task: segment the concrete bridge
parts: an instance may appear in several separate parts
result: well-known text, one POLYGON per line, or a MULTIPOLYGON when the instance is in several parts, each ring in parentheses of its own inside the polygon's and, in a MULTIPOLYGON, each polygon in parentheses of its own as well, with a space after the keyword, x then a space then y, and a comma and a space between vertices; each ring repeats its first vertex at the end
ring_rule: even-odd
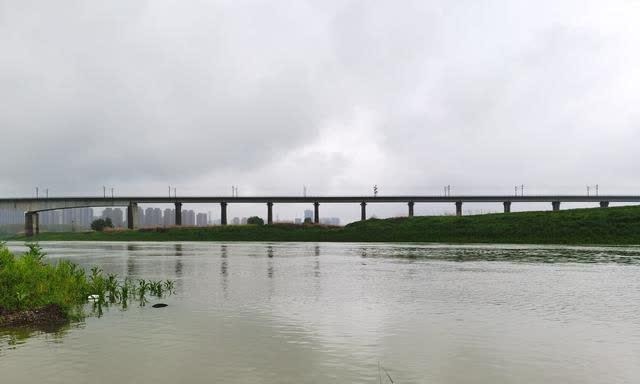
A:
POLYGON ((0 209, 11 209, 25 212, 25 233, 29 236, 39 232, 39 223, 38 212, 76 208, 93 207, 127 207, 127 220, 129 229, 133 229, 136 218, 138 204, 175 204, 175 225, 181 225, 181 212, 182 204, 221 204, 221 225, 227 225, 227 205, 233 203, 264 203, 267 207, 267 224, 273 224, 273 204, 304 203, 312 204, 314 208, 314 222, 319 224, 319 213, 320 205, 326 203, 356 203, 361 205, 361 219, 366 220, 366 205, 373 203, 407 203, 408 216, 413 216, 415 203, 450 203, 455 204, 457 216, 461 216, 463 203, 502 203, 506 214, 510 212, 512 203, 537 203, 544 202, 551 203, 553 211, 558 211, 562 202, 597 203, 603 208, 608 207, 610 202, 623 203, 640 203, 640 195, 606 195, 596 196, 562 195, 529 195, 525 196, 503 195, 469 195, 447 196, 411 195, 400 196, 258 196, 236 197, 212 196, 157 197, 149 196, 97 197, 61 197, 39 198, 0 198, 0 209))

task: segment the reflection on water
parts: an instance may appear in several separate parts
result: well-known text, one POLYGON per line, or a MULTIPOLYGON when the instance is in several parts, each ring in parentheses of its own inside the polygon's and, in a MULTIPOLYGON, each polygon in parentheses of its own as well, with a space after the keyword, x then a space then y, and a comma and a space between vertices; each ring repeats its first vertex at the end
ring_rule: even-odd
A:
POLYGON ((399 383, 608 383, 637 382, 640 377, 640 266, 640 248, 622 247, 447 246, 443 245, 249 243, 42 243, 53 262, 64 257, 88 267, 94 265, 123 277, 176 281, 176 295, 163 299, 170 306, 160 309, 136 306, 106 309, 102 318, 91 317, 51 333, 36 330, 0 331, 0 368, 2 383, 72 382, 209 383, 322 383, 326 382, 379 383, 378 363, 399 383))

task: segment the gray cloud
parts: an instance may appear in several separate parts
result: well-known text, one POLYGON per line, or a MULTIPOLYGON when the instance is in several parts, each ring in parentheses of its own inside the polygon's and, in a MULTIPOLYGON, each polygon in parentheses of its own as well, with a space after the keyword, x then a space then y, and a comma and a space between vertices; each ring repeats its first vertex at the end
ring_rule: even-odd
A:
POLYGON ((230 186, 240 184, 246 193, 300 193, 303 183, 317 193, 367 193, 375 182, 387 193, 438 193, 444 184, 454 184, 459 192, 509 193, 514 183, 525 183, 534 191, 582 192, 586 183, 600 183, 607 192, 632 192, 640 186, 632 177, 636 174, 638 129, 637 94, 640 85, 638 4, 626 2, 426 1, 389 2, 385 1, 200 1, 188 2, 154 1, 0 1, 0 126, 4 161, 0 162, 0 195, 29 195, 34 185, 46 186, 59 193, 99 193, 102 185, 116 185, 121 193, 163 192, 168 184, 177 185, 186 193, 227 193, 230 186))

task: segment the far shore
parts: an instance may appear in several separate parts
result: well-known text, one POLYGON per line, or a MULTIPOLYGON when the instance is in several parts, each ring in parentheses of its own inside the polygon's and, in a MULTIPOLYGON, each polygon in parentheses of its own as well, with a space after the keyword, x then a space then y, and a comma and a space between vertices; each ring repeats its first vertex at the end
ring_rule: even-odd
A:
POLYGON ((408 218, 372 219, 353 223, 343 227, 312 225, 277 224, 269 225, 238 225, 203 227, 144 228, 135 230, 116 230, 100 232, 47 232, 31 237, 20 235, 6 239, 17 241, 269 241, 292 242, 392 242, 455 243, 539 244, 594 245, 625 245, 640 244, 640 206, 579 209, 559 211, 504 213, 456 217, 452 216, 429 216, 408 218))

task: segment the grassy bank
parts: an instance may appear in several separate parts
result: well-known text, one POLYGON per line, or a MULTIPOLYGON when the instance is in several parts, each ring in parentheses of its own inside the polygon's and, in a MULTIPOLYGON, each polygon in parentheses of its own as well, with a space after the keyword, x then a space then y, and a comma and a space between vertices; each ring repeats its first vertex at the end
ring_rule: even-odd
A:
MULTIPOLYGON (((128 231, 74 233, 42 233, 36 239, 42 241, 63 241, 76 240, 99 241, 323 241, 346 242, 436 242, 459 243, 521 243, 544 244, 640 244, 640 206, 627 207, 580 209, 551 212, 527 212, 456 217, 447 216, 381 219, 374 219, 353 223, 344 227, 303 226, 279 224, 268 226, 235 226, 195 228, 163 228, 128 231)), ((23 236, 13 240, 26 240, 23 236)))
POLYGON ((99 307, 117 303, 126 306, 128 300, 133 298, 144 301, 146 294, 161 297, 165 292, 173 290, 173 282, 157 282, 141 280, 136 284, 129 280, 120 283, 115 274, 104 275, 100 269, 93 268, 90 274, 70 261, 62 260, 53 265, 44 262, 45 255, 37 245, 29 244, 29 251, 20 256, 9 251, 4 244, 0 243, 0 327, 7 327, 29 325, 52 325, 52 323, 62 323, 84 316, 83 307, 91 298, 99 307))

